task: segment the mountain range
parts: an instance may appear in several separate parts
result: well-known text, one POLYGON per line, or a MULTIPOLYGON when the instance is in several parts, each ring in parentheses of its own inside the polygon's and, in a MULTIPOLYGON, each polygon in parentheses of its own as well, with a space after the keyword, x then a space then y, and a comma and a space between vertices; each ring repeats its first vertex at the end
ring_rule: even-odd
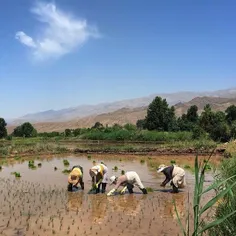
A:
POLYGON ((131 123, 135 124, 137 120, 145 118, 148 106, 155 96, 160 96, 167 99, 168 103, 175 106, 175 110, 177 117, 186 112, 191 105, 197 105, 199 109, 200 114, 206 104, 210 104, 213 110, 224 111, 229 105, 236 105, 236 89, 228 89, 226 90, 221 90, 209 92, 183 92, 163 94, 157 94, 146 97, 119 101, 111 103, 106 103, 95 105, 84 105, 55 111, 53 110, 31 114, 29 114, 19 118, 8 124, 8 129, 10 133, 13 129, 13 128, 22 123, 28 121, 33 123, 36 129, 40 132, 63 131, 67 128, 74 129, 84 127, 90 127, 96 123, 97 121, 105 125, 111 125, 117 123, 123 125, 127 123, 131 123))
POLYGON ((236 97, 236 88, 231 88, 233 89, 228 89, 215 91, 205 92, 185 92, 165 93, 155 94, 145 97, 130 99, 123 100, 109 103, 103 103, 95 105, 82 105, 74 107, 57 110, 49 110, 41 112, 30 114, 25 115, 13 120, 7 122, 10 124, 19 124, 28 121, 33 123, 40 122, 59 122, 68 121, 85 117, 97 115, 110 112, 113 112, 123 108, 131 108, 129 109, 148 106, 153 99, 157 96, 159 96, 166 99, 169 104, 172 105, 184 103, 189 101, 196 97, 201 97, 205 96, 212 97, 233 98, 236 97))

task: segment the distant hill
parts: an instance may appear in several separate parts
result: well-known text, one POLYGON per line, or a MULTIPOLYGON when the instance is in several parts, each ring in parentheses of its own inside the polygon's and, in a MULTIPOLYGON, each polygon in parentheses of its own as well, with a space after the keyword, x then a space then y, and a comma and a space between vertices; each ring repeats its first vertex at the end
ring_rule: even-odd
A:
POLYGON ((198 108, 199 113, 201 113, 203 111, 204 107, 206 104, 210 104, 212 109, 215 111, 224 111, 231 105, 236 105, 236 98, 230 98, 212 97, 197 97, 186 103, 179 103, 175 105, 175 107, 176 115, 179 116, 187 112, 188 108, 193 105, 196 105, 198 108))
POLYGON ((131 109, 135 108, 148 106, 153 99, 157 96, 161 96, 162 98, 166 98, 169 104, 172 105, 179 103, 181 104, 188 102, 192 99, 196 97, 201 97, 205 96, 229 98, 233 98, 236 97, 236 88, 230 89, 214 91, 206 92, 182 92, 170 93, 154 94, 146 97, 124 100, 115 102, 107 103, 103 103, 95 105, 82 105, 75 107, 68 108, 59 110, 50 110, 36 113, 32 114, 28 114, 22 117, 9 121, 8 120, 9 125, 18 124, 28 121, 33 123, 44 122, 59 122, 68 121, 90 116, 94 116, 102 114, 116 111, 123 108, 127 108, 131 109))
MULTIPOLYGON (((131 123, 136 124, 137 119, 144 119, 146 115, 147 111, 147 106, 143 106, 136 108, 125 108, 119 109, 113 112, 110 112, 97 115, 93 115, 85 117, 64 122, 38 122, 34 124, 35 128, 40 132, 64 131, 67 128, 74 129, 76 128, 89 127, 93 126, 96 122, 100 122, 104 125, 112 125, 116 123, 122 125, 127 123, 131 123)), ((210 104, 213 110, 221 111, 225 111, 226 108, 231 105, 236 105, 236 98, 227 98, 213 97, 209 97, 203 96, 205 97, 197 97, 188 102, 184 103, 177 103, 175 106, 176 111, 176 115, 179 116, 186 112, 189 107, 193 105, 197 105, 199 109, 200 114, 203 110, 203 109, 206 104, 210 104)), ((12 132, 15 126, 8 126, 8 131, 12 132)))

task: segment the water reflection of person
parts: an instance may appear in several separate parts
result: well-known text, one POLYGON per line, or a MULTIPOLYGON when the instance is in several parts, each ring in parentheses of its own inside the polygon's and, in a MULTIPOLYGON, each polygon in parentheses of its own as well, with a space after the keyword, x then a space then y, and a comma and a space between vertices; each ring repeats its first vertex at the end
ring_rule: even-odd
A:
POLYGON ((145 195, 139 196, 134 195, 130 194, 131 195, 122 195, 116 198, 107 198, 111 206, 112 209, 113 207, 113 211, 118 212, 116 211, 122 212, 126 215, 135 216, 140 212, 141 208, 140 203, 145 200, 146 196, 145 195))
POLYGON ((103 222, 106 215, 107 209, 107 200, 105 196, 106 195, 95 195, 97 196, 91 195, 91 212, 92 222, 100 224, 103 222))
POLYGON ((69 191, 67 201, 67 206, 70 211, 79 211, 79 210, 81 207, 82 206, 84 193, 83 192, 75 193, 77 194, 73 193, 70 193, 69 191))
POLYGON ((176 195, 169 194, 168 197, 167 197, 163 199, 164 203, 164 212, 165 216, 169 216, 173 218, 173 219, 177 219, 177 215, 175 209, 175 205, 179 216, 181 217, 179 218, 183 218, 185 214, 186 208, 185 210, 185 206, 186 194, 182 192, 183 193, 175 194, 176 195))

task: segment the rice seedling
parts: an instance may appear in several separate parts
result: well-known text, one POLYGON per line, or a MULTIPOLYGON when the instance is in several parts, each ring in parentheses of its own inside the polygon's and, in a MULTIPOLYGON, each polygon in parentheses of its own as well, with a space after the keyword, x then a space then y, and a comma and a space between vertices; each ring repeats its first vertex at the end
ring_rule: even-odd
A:
POLYGON ((38 163, 38 167, 42 167, 42 163, 38 163))
POLYGON ((54 167, 54 171, 55 171, 59 168, 56 167, 54 167))
POLYGON ((172 164, 176 164, 176 161, 175 160, 171 160, 170 163, 172 164))
POLYGON ((142 158, 140 161, 141 164, 144 164, 145 162, 144 158, 143 160, 142 158))
POLYGON ((69 166, 70 164, 68 160, 64 159, 63 162, 63 163, 65 166, 69 166))
POLYGON ((21 176, 20 172, 12 172, 11 174, 15 175, 16 178, 20 178, 21 176))
POLYGON ((146 187, 147 192, 154 192, 153 188, 150 187, 146 187))
POLYGON ((66 169, 65 169, 61 172, 64 174, 69 174, 71 171, 72 170, 66 169))
POLYGON ((184 164, 184 169, 190 169, 191 167, 190 166, 186 164, 185 166, 184 164))
POLYGON ((36 169, 37 168, 34 163, 34 160, 30 160, 28 163, 28 167, 31 169, 36 169))
POLYGON ((90 160, 91 159, 91 155, 89 155, 86 157, 90 160))
POLYGON ((125 171, 123 170, 121 170, 121 175, 124 175, 125 173, 125 171))
POLYGON ((115 167, 111 170, 117 171, 118 169, 118 167, 117 166, 113 166, 115 167))

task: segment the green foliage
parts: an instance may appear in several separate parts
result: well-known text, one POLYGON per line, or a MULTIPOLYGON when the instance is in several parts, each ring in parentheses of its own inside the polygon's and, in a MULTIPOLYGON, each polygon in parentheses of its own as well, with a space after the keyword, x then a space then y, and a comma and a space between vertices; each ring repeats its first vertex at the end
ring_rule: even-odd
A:
POLYGON ((111 170, 117 171, 118 169, 118 167, 117 166, 113 166, 115 167, 111 170))
POLYGON ((12 135, 16 137, 25 137, 27 138, 31 137, 35 137, 37 136, 37 132, 35 128, 33 127, 31 123, 27 122, 26 122, 21 125, 15 128, 12 135))
POLYGON ((65 159, 64 161, 63 159, 63 163, 65 166, 69 166, 70 165, 69 161, 65 159))
MULTIPOLYGON (((232 158, 223 160, 222 165, 220 169, 220 172, 217 179, 219 182, 226 179, 230 180, 226 182, 220 186, 219 187, 216 191, 220 191, 225 188, 229 187, 231 185, 236 182, 236 157, 235 154, 232 158)), ((236 197, 235 199, 236 191, 236 187, 233 187, 231 192, 230 192, 221 199, 218 202, 217 209, 216 207, 215 215, 216 219, 220 219, 231 213, 235 211, 236 207, 236 197)), ((234 235, 236 231, 236 216, 234 213, 234 215, 224 221, 224 223, 219 226, 217 226, 211 230, 209 235, 212 236, 218 235, 221 236, 230 235, 234 235)))
POLYGON ((207 136, 206 131, 205 133, 204 129, 197 125, 198 126, 194 126, 192 130, 192 139, 198 140, 201 139, 205 139, 207 136))
POLYGON ((226 122, 221 122, 216 125, 212 127, 211 131, 208 133, 210 133, 210 137, 215 141, 217 141, 224 142, 229 141, 230 137, 230 128, 226 122))
POLYGON ((189 169, 192 168, 188 165, 184 165, 184 169, 189 169))
POLYGON ((72 133, 71 129, 65 129, 65 133, 64 131, 65 135, 65 137, 68 137, 72 135, 72 133))
POLYGON ((230 125, 233 121, 236 121, 236 106, 234 105, 232 105, 228 107, 225 112, 226 112, 226 119, 230 125))
POLYGON ((189 122, 196 123, 198 122, 198 117, 199 119, 198 114, 198 107, 196 105, 192 105, 187 111, 187 113, 186 117, 189 122))
POLYGON ((90 159, 91 159, 91 155, 88 155, 87 158, 90 159))
POLYGON ((143 160, 142 158, 140 161, 141 164, 144 164, 145 162, 144 158, 143 160))
MULTIPOLYGON (((201 206, 201 202, 203 195, 213 190, 218 188, 224 184, 229 182, 232 178, 225 179, 222 181, 214 183, 204 190, 203 187, 205 176, 206 169, 211 155, 206 162, 203 162, 203 165, 199 164, 198 157, 196 155, 195 162, 195 184, 193 204, 194 215, 193 218, 194 227, 192 236, 196 236, 201 235, 212 228, 217 227, 218 225, 222 226, 221 222, 225 222, 228 219, 233 215, 235 216, 236 211, 235 209, 231 212, 229 214, 223 215, 223 217, 216 219, 209 223, 203 221, 205 212, 213 207, 218 201, 220 199, 227 195, 236 186, 236 182, 230 184, 225 188, 217 193, 215 197, 214 197, 208 202, 203 206, 201 206)), ((176 208, 175 202, 174 201, 175 210, 180 227, 183 235, 186 236, 190 236, 190 231, 189 224, 190 214, 188 209, 187 220, 187 225, 186 230, 180 219, 178 212, 176 208)), ((232 235, 230 234, 224 234, 227 235, 232 235)), ((234 178, 236 177, 235 174, 234 178)))
POLYGON ((3 138, 7 137, 7 129, 6 128, 7 124, 3 118, 0 118, 0 139, 3 138))
POLYGON ((94 124, 95 125, 90 128, 95 129, 103 129, 104 128, 103 124, 99 123, 101 122, 97 122, 94 124))
POLYGON ((121 170, 121 175, 124 175, 125 173, 125 171, 123 170, 121 170))
POLYGON ((28 163, 28 167, 31 169, 36 169, 37 167, 35 165, 34 160, 30 160, 28 163))
POLYGON ((163 98, 157 96, 150 104, 148 107, 146 119, 145 117, 145 128, 147 128, 149 130, 167 131, 171 131, 172 129, 173 122, 175 122, 175 111, 173 106, 169 108, 169 106, 166 100, 167 99, 161 99, 163 98))
POLYGON ((16 178, 20 178, 21 176, 20 172, 12 172, 11 174, 15 175, 16 178))
POLYGON ((136 125, 137 128, 140 129, 144 129, 145 127, 145 119, 139 119, 141 120, 137 120, 136 125))
POLYGON ((147 192, 154 192, 153 188, 150 187, 146 187, 147 192))
POLYGON ((69 174, 71 171, 69 169, 65 169, 61 172, 64 174, 69 174))
POLYGON ((124 125, 124 129, 128 130, 129 131, 135 131, 136 130, 136 126, 132 124, 128 123, 124 125))
POLYGON ((175 160, 171 160, 170 163, 172 164, 176 164, 176 161, 175 160))

